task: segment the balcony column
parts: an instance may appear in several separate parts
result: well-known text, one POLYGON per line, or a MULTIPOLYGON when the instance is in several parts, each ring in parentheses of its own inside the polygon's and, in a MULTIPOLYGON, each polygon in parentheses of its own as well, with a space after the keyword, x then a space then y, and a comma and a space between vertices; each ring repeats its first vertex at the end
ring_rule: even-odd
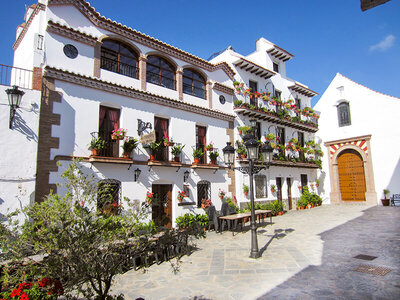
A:
POLYGON ((144 91, 146 91, 146 72, 147 56, 144 55, 140 55, 139 60, 139 79, 141 83, 141 89, 144 91))
POLYGON ((177 70, 176 79, 177 88, 179 99, 179 100, 183 100, 183 70, 184 69, 180 68, 177 70))
POLYGON ((95 45, 94 46, 94 65, 93 76, 99 78, 100 78, 100 74, 101 58, 101 47, 102 43, 98 41, 97 41, 95 45))
POLYGON ((207 81, 206 86, 206 99, 207 99, 209 103, 209 107, 211 110, 213 106, 212 103, 212 81, 208 80, 210 81, 207 81))

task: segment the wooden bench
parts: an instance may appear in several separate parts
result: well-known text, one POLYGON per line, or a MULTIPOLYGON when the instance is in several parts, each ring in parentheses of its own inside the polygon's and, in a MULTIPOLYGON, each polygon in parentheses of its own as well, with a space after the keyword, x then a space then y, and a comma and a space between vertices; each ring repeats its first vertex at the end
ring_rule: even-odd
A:
POLYGON ((390 205, 396 206, 396 203, 400 204, 400 194, 393 194, 391 198, 390 199, 390 205))

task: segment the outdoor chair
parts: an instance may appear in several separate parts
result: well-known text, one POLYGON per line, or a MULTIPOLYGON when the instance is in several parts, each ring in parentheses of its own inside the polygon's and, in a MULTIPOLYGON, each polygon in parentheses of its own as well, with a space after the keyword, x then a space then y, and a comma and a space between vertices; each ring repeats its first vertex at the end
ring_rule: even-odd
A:
MULTIPOLYGON (((223 202, 221 207, 221 211, 220 215, 223 216, 225 216, 233 214, 229 205, 227 202, 223 202)), ((220 219, 218 220, 222 221, 220 223, 221 228, 221 232, 223 231, 225 223, 226 223, 229 231, 230 227, 230 222, 228 220, 220 219)))
POLYGON ((219 225, 217 213, 216 209, 214 205, 211 205, 208 209, 207 213, 209 221, 208 227, 208 231, 209 229, 210 231, 211 225, 214 225, 215 232, 218 232, 219 228, 219 225))
POLYGON ((390 205, 395 206, 396 206, 396 203, 400 204, 400 194, 393 194, 391 198, 390 205))

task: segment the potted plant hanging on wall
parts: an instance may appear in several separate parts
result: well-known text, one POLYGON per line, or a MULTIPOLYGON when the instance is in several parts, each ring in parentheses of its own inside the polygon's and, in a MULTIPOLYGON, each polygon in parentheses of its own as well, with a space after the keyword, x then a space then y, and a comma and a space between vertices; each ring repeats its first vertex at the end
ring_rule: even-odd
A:
POLYGON ((112 131, 111 139, 112 138, 114 140, 121 140, 125 138, 127 131, 128 130, 121 128, 119 128, 112 131))
POLYGON ((247 196, 249 192, 249 186, 245 184, 243 184, 243 191, 245 196, 247 196))
POLYGON ((382 205, 385 206, 389 206, 389 199, 386 197, 389 195, 390 191, 388 189, 384 189, 383 191, 384 195, 384 199, 381 199, 382 205))

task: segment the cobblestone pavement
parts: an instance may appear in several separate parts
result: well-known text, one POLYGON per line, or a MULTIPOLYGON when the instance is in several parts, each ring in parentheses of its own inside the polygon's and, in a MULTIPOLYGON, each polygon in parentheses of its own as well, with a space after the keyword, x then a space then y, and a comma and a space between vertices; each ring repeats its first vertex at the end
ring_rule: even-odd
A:
POLYGON ((250 251, 250 230, 233 235, 229 232, 218 234, 209 231, 206 239, 196 241, 199 250, 183 258, 178 273, 174 274, 172 266, 169 262, 151 266, 146 272, 132 270, 116 278, 113 290, 114 294, 123 293, 127 299, 135 299, 141 297, 147 300, 154 299, 400 299, 400 208, 358 205, 328 205, 308 210, 292 211, 282 216, 273 218, 273 224, 258 228, 258 243, 263 256, 256 260, 248 258, 250 251), (363 265, 387 268, 392 270, 384 276, 361 273, 354 270, 363 265), (360 254, 378 257, 370 261, 353 258, 360 254))

